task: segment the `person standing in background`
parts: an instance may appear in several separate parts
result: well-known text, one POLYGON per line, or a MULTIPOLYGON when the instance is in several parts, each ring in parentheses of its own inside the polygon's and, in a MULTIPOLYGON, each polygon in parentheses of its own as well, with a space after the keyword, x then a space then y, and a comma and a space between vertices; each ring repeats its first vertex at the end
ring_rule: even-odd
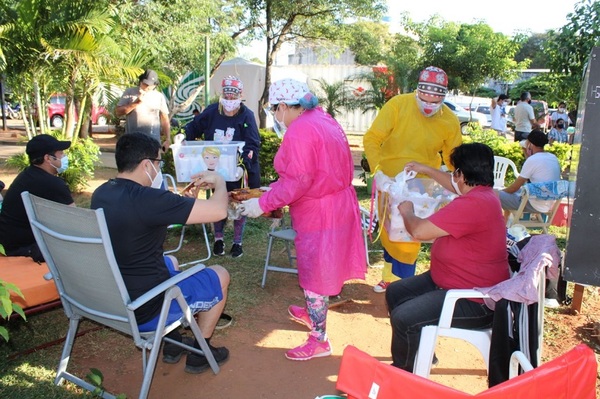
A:
POLYGON ((563 120, 564 122, 564 127, 566 128, 572 125, 572 122, 569 117, 566 108, 566 103, 564 102, 560 102, 557 111, 553 112, 551 116, 551 126, 552 128, 556 127, 559 120, 563 120))
MULTIPOLYGON (((462 136, 458 118, 443 102, 447 92, 448 77, 442 69, 431 66, 420 72, 417 90, 413 93, 397 95, 391 99, 383 106, 364 138, 364 149, 371 171, 380 171, 390 177, 394 177, 403 170, 406 162, 415 161, 437 169, 441 166, 442 156, 446 167, 452 167, 449 157, 453 149, 461 144, 462 136)), ((411 277, 415 274, 416 262, 420 247, 420 242, 391 242, 384 228, 381 233, 381 239, 384 249, 384 264, 381 281, 372 289, 379 294, 385 292, 389 284, 399 278, 411 277)))
MULTIPOLYGON (((260 188, 260 175, 259 154, 260 138, 254 114, 251 110, 242 103, 243 85, 242 81, 234 76, 227 76, 221 81, 222 93, 218 103, 210 105, 185 126, 186 140, 192 141, 198 139, 227 142, 232 141, 240 141, 245 143, 241 157, 243 165, 247 173, 249 188, 260 188)), ((234 235, 230 255, 235 258, 241 257, 243 253, 242 244, 244 227, 247 219, 243 217, 234 221, 234 235)), ((213 254, 221 256, 225 255, 224 236, 224 229, 227 219, 214 223, 214 241, 213 254)), ((227 191, 242 188, 244 174, 242 169, 238 168, 237 181, 227 183, 227 191)))
POLYGON ((528 92, 523 92, 520 97, 520 100, 514 110, 514 116, 515 128, 514 141, 518 142, 527 138, 532 129, 538 127, 533 108, 530 104, 531 102, 531 94, 528 92))
POLYGON ((169 118, 169 112, 165 96, 160 91, 155 90, 159 82, 158 75, 154 70, 148 69, 139 77, 139 85, 125 90, 115 109, 115 113, 117 117, 125 117, 126 121, 125 129, 127 134, 137 132, 146 134, 152 137, 162 144, 162 150, 165 151, 169 148, 171 142, 170 135, 170 130, 171 126, 169 118))
POLYGON ((510 101, 509 97, 504 94, 500 94, 497 99, 492 99, 491 106, 491 128, 497 131, 499 135, 505 136, 506 132, 507 125, 506 116, 506 112, 505 108, 507 100, 510 101))

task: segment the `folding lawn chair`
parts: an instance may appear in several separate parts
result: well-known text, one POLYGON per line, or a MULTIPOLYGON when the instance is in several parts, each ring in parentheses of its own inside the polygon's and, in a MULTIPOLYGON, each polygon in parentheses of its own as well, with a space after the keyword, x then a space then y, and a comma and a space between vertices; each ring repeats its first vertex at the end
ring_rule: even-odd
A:
MULTIPOLYGON (((134 301, 130 299, 114 256, 103 209, 94 210, 72 207, 46 200, 24 192, 22 198, 37 242, 51 272, 69 321, 69 327, 54 383, 59 386, 65 379, 93 392, 96 387, 66 371, 80 320, 86 318, 115 329, 133 338, 135 345, 142 349, 143 377, 139 398, 147 398, 162 340, 176 344, 192 352, 205 355, 214 373, 219 373, 219 368, 179 288, 176 283, 204 269, 205 265, 197 265, 158 285, 134 301), (140 332, 133 311, 163 293, 164 297, 157 329, 149 332, 140 332), (163 337, 183 324, 190 327, 202 350, 163 337), (176 300, 183 311, 182 318, 167 325, 167 318, 172 300, 176 300)), ((102 393, 102 398, 115 398, 107 393, 102 393)))

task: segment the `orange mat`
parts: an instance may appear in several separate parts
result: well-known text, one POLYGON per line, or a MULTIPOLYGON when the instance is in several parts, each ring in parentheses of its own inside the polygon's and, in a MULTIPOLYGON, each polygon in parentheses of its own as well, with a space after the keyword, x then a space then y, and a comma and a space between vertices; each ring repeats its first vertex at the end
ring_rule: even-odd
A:
POLYGON ((11 294, 11 300, 19 305, 25 310, 33 308, 59 300, 59 295, 53 280, 46 281, 43 277, 49 271, 46 263, 38 264, 28 257, 10 257, 0 256, 0 278, 4 281, 12 283, 19 287, 25 298, 24 299, 15 294, 11 294))

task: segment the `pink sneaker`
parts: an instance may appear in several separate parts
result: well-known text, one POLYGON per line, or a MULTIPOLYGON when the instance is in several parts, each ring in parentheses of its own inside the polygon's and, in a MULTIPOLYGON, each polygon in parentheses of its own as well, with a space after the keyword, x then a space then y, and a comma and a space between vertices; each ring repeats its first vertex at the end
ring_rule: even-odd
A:
POLYGON ((383 280, 373 287, 373 291, 377 293, 385 293, 387 289, 390 284, 390 282, 384 282, 383 280))
POLYGON ((305 308, 294 305, 290 305, 288 308, 288 312, 292 319, 297 322, 303 324, 311 330, 312 330, 312 322, 305 308))
POLYGON ((318 341, 315 337, 310 335, 307 341, 301 345, 293 349, 289 350, 285 353, 286 358, 292 360, 298 361, 302 361, 309 360, 313 358, 330 356, 332 353, 332 349, 330 343, 328 339, 323 342, 318 341))

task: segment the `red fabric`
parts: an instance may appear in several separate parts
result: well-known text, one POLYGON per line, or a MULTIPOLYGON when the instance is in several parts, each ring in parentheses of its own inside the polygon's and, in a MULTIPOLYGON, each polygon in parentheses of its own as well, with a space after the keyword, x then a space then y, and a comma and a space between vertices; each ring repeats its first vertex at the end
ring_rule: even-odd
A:
POLYGON ((428 219, 431 223, 450 234, 435 240, 431 250, 431 275, 435 284, 444 289, 469 289, 475 287, 484 287, 493 286, 509 278, 509 271, 506 248, 506 229, 498 197, 490 187, 476 186, 466 194, 459 196, 428 219))
POLYGON ((595 399, 596 361, 594 353, 588 346, 581 344, 559 357, 531 371, 475 395, 461 392, 405 371, 383 363, 352 346, 345 347, 336 388, 348 394, 348 399, 428 399, 433 398, 456 399, 474 398, 487 399, 528 399, 533 398, 556 399, 595 399))

